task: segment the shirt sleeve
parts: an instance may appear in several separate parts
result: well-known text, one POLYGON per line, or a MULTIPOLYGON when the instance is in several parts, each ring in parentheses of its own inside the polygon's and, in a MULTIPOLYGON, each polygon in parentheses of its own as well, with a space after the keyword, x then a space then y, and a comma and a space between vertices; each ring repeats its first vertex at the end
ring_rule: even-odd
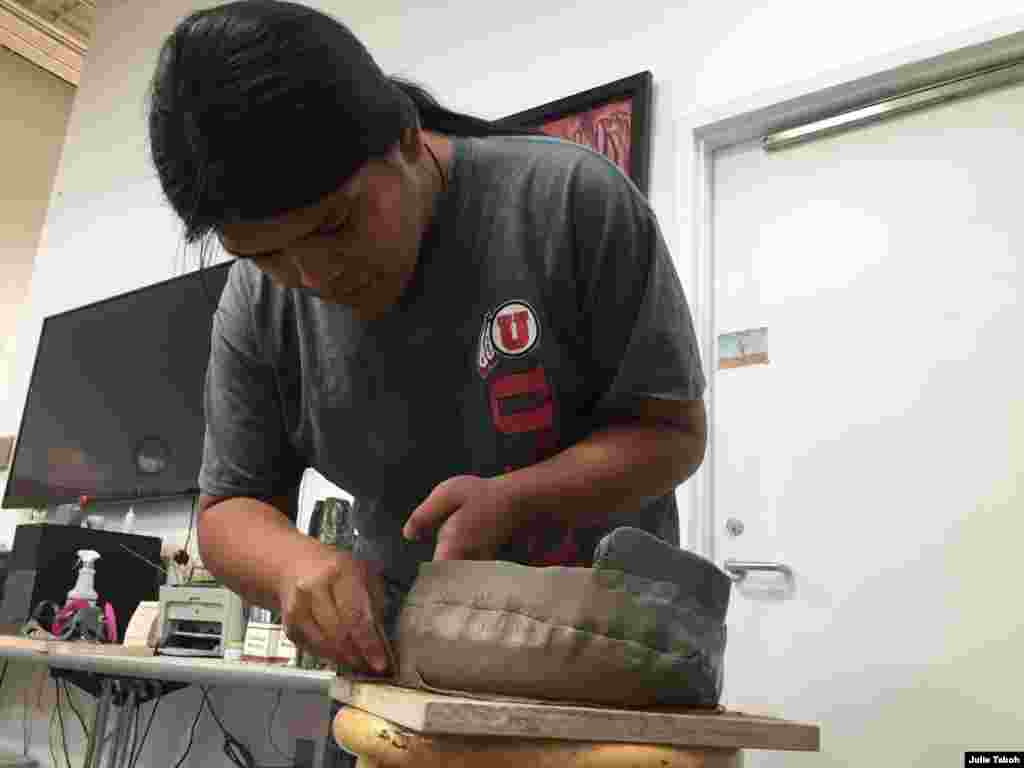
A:
POLYGON ((598 410, 618 408, 638 398, 693 400, 702 398, 706 384, 690 309, 655 215, 641 193, 617 168, 598 155, 589 162, 581 164, 574 182, 573 203, 581 318, 595 377, 598 410))
POLYGON ((206 373, 204 399, 205 431, 202 462, 198 484, 204 494, 219 496, 243 496, 261 498, 290 493, 299 483, 304 467, 288 440, 283 420, 275 372, 266 359, 254 333, 248 293, 240 266, 236 264, 232 268, 213 319, 210 357, 206 373))

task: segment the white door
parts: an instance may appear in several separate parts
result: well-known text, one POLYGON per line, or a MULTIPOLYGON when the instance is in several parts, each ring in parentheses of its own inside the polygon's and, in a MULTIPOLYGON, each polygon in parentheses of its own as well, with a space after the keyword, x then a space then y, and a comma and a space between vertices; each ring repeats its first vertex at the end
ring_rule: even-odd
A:
POLYGON ((792 582, 774 573, 752 574, 733 591, 726 662, 725 705, 821 724, 822 753, 751 752, 747 766, 961 766, 965 749, 1024 749, 1024 477, 1024 269, 1024 86, 1013 86, 771 154, 752 144, 720 150, 713 162, 715 333, 766 328, 768 362, 716 372, 714 495, 716 560, 780 562, 792 568, 792 582), (730 517, 743 525, 738 537, 725 530, 730 517))

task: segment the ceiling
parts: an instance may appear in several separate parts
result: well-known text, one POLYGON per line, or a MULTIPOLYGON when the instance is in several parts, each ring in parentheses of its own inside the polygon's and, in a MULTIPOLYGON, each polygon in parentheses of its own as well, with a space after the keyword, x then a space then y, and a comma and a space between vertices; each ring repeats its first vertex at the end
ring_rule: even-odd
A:
POLYGON ((0 0, 0 44, 23 56, 77 87, 83 61, 93 35, 96 13, 95 0, 0 0))

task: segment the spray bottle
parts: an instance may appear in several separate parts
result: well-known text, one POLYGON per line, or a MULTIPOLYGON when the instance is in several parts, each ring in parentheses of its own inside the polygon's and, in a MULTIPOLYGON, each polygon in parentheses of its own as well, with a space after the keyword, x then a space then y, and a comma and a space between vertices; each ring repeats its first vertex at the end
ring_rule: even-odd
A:
POLYGON ((130 506, 128 511, 123 518, 122 527, 122 532, 131 533, 134 528, 135 516, 133 506, 130 506))
POLYGON ((54 636, 62 640, 82 639, 97 642, 117 643, 117 622, 112 604, 108 602, 100 606, 94 584, 95 570, 95 561, 100 558, 100 554, 92 550, 79 550, 77 553, 79 561, 79 569, 76 584, 67 594, 67 602, 56 614, 51 631, 54 636))
POLYGON ((94 587, 95 561, 101 557, 98 552, 91 550, 79 550, 77 554, 80 561, 80 567, 76 583, 72 590, 68 592, 67 597, 69 602, 76 599, 87 601, 90 605, 95 606, 98 596, 94 587))

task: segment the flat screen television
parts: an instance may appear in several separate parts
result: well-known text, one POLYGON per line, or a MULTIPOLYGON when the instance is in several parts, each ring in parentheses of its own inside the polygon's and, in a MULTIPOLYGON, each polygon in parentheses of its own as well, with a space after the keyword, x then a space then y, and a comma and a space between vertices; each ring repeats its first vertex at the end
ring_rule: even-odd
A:
POLYGON ((45 318, 2 504, 2 508, 38 508, 74 501, 84 494, 99 502, 177 496, 196 493, 204 432, 203 395, 213 316, 231 264, 227 262, 45 318))

